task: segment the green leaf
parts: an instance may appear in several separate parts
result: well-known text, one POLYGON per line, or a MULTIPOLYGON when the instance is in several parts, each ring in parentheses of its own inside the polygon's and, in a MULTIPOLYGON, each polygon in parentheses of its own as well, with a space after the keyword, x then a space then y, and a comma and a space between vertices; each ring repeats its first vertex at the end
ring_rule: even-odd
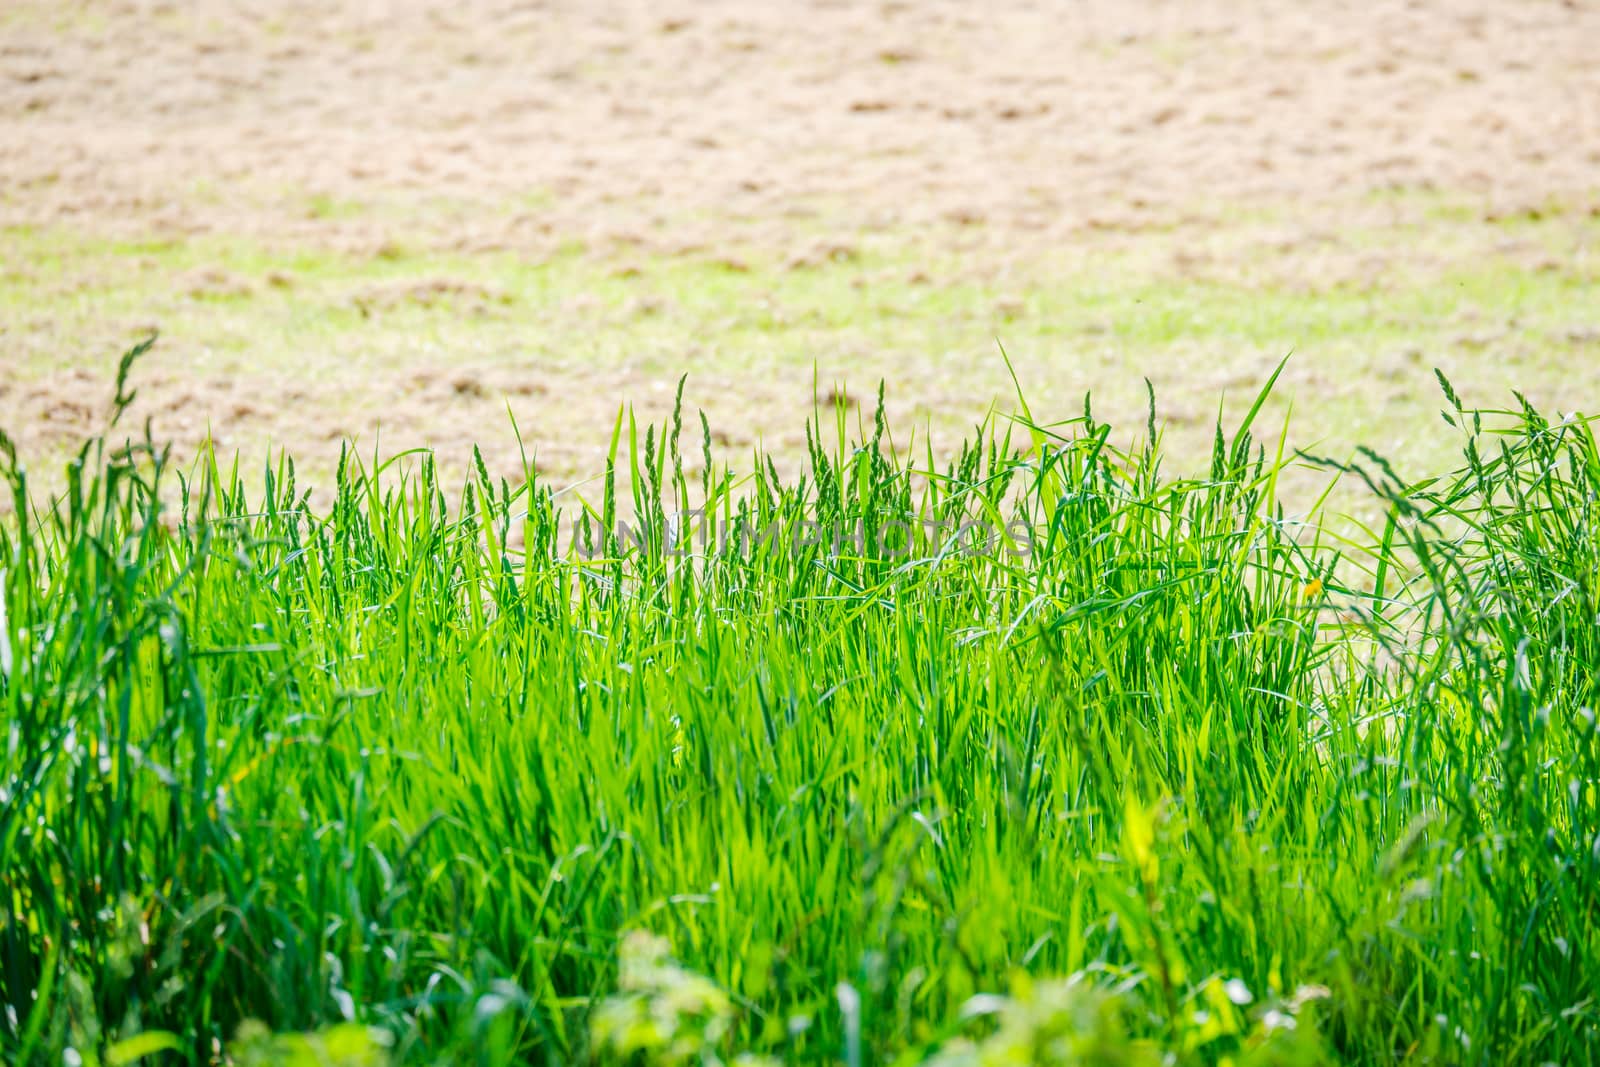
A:
POLYGON ((167 1031, 147 1031, 124 1039, 111 1046, 106 1053, 107 1067, 121 1067, 165 1051, 178 1051, 181 1046, 177 1036, 167 1031))

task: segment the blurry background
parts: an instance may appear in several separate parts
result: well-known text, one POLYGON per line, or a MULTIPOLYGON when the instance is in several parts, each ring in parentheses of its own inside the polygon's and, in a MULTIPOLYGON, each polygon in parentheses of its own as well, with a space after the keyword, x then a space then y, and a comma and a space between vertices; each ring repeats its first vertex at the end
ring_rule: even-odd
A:
POLYGON ((1236 417, 1291 348, 1273 416, 1294 402, 1295 443, 1338 454, 1363 441, 1428 469, 1451 453, 1430 368, 1442 366, 1471 401, 1500 403, 1514 385, 1551 410, 1600 409, 1600 61, 1600 5, 1552 0, 1329 3, 855 0, 212 2, 0 0, 0 422, 39 468, 103 424, 118 354, 153 327, 162 337, 141 371, 138 412, 188 455, 206 432, 254 460, 283 445, 323 477, 345 437, 388 452, 428 443, 459 470, 477 441, 499 475, 518 470, 508 406, 544 470, 561 480, 598 473, 619 403, 659 417, 685 371, 688 403, 707 409, 722 453, 800 449, 816 375, 868 409, 882 377, 900 445, 914 428, 947 442, 1012 390, 995 342, 1005 343, 1039 418, 1075 415, 1087 390, 1128 439, 1144 427, 1144 376, 1152 379, 1179 458, 1204 452, 1224 392, 1236 417))

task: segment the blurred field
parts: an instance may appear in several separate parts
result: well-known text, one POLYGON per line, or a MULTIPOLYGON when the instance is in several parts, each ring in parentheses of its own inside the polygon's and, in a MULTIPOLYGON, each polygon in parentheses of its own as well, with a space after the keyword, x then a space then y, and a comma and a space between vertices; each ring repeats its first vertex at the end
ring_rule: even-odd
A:
POLYGON ((1203 454, 1220 395, 1250 395, 1285 352, 1296 352, 1275 401, 1295 404, 1295 443, 1339 454, 1362 442, 1428 465, 1443 462, 1430 367, 1442 366, 1473 400, 1498 403, 1515 386, 1552 411, 1596 407, 1600 386, 1595 238, 1600 229, 1600 75, 1586 44, 1600 38, 1600 8, 1573 4, 1140 4, 806 4, 40 3, 24 0, 0 11, 0 418, 35 464, 52 462, 101 424, 119 351, 152 327, 163 337, 144 368, 138 412, 186 455, 206 433, 252 457, 285 444, 323 473, 345 437, 385 451, 427 444, 458 469, 475 441, 508 474, 517 454, 508 407, 548 473, 574 478, 596 474, 619 403, 659 416, 682 372, 725 445, 796 454, 814 383, 867 398, 885 378, 893 422, 951 440, 1012 391, 996 342, 1004 342, 1041 417, 1068 417, 1091 389, 1102 416, 1142 426, 1145 376, 1154 382, 1177 456, 1203 454))

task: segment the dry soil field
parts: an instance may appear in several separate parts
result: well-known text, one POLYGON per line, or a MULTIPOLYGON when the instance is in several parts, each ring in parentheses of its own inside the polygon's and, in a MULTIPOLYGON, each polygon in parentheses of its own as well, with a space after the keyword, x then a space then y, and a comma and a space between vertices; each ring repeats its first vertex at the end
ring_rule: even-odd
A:
POLYGON ((1007 345, 1038 415, 1070 416, 1091 388, 1104 415, 1140 427, 1148 376, 1180 449, 1203 448, 1221 395, 1241 398, 1293 349, 1278 399, 1295 404, 1296 442, 1338 452, 1361 440, 1427 462, 1441 457, 1432 365, 1479 401, 1520 386, 1553 410, 1600 407, 1600 319, 1594 239, 1600 231, 1600 4, 1567 2, 1179 3, 707 2, 85 2, 9 0, 0 8, 0 423, 38 463, 51 462, 102 421, 118 353, 152 327, 162 338, 142 371, 139 413, 187 452, 207 433, 250 456, 282 444, 322 471, 345 437, 385 451, 427 443, 458 464, 476 440, 501 468, 516 458, 508 407, 544 468, 565 479, 596 473, 620 402, 658 413, 684 371, 724 445, 795 447, 814 392, 868 396, 884 377, 895 425, 949 433, 1012 395, 996 340, 1007 345))

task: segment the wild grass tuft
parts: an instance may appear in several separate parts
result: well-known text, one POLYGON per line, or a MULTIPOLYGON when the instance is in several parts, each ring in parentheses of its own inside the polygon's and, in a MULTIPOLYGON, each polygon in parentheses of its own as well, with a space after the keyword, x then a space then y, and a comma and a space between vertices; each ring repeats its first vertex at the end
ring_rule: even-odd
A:
POLYGON ((12 1063, 402 1063, 843 1061, 847 1063, 1587 1063, 1600 1051, 1600 746, 1595 726, 1600 452, 1586 420, 1470 411, 1448 392, 1465 462, 1454 474, 1410 483, 1373 455, 1347 467, 1383 498, 1390 519, 1359 544, 1285 511, 1276 494, 1282 444, 1219 426, 1212 460, 1198 478, 1167 474, 1153 406, 1145 439, 1123 450, 1090 410, 1065 425, 991 419, 946 464, 895 443, 883 418, 851 428, 844 405, 818 405, 806 472, 786 483, 766 456, 721 460, 707 427, 686 443, 681 410, 659 428, 619 417, 600 501, 582 502, 528 471, 521 484, 495 483, 484 466, 449 496, 427 454, 378 464, 346 454, 328 511, 314 512, 286 457, 253 483, 212 454, 180 473, 152 440, 85 446, 59 499, 40 504, 11 451, 2 458, 16 508, 0 524, 0 1051, 12 1063))

